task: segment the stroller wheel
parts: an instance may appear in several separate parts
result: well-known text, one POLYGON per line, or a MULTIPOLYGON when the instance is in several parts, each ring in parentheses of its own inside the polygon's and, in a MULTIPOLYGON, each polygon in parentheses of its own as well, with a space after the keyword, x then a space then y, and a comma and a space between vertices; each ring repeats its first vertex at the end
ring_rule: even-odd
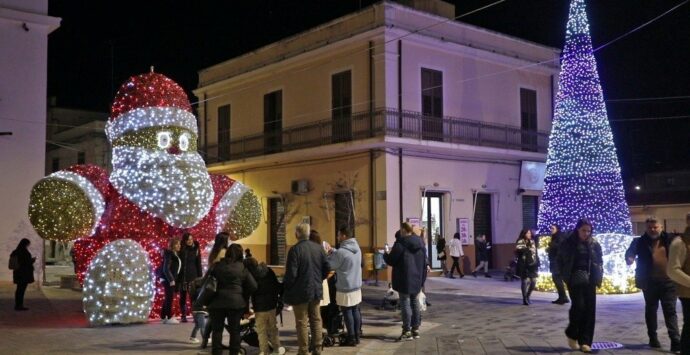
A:
POLYGON ((347 338, 346 334, 341 334, 343 333, 339 334, 338 338, 339 344, 343 344, 346 343, 347 339, 347 338))
POLYGON ((328 335, 324 337, 323 342, 323 346, 326 347, 331 347, 335 345, 335 340, 332 336, 328 335))
POLYGON ((241 347, 240 346, 239 354, 241 355, 245 355, 247 354, 247 350, 245 348, 241 347))

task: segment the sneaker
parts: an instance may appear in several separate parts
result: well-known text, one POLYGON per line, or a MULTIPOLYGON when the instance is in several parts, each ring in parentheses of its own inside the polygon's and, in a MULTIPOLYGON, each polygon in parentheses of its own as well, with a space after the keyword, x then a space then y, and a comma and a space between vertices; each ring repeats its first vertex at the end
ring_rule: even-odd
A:
POLYGON ((584 343, 581 347, 581 351, 584 353, 589 353, 593 352, 591 350, 591 346, 587 345, 584 345, 584 343))
POLYGON ((475 271, 474 271, 470 274, 472 274, 472 276, 476 278, 477 276, 475 271))
POLYGON ((485 276, 487 278, 491 278, 492 276, 490 274, 486 273, 485 276))
POLYGON ((409 331, 403 331, 401 335, 397 340, 398 342, 405 341, 413 340, 413 337, 411 332, 409 331))
POLYGON ((460 278, 464 278, 465 275, 464 274, 460 274, 460 278))
POLYGON ((420 338, 420 334, 418 330, 413 329, 411 332, 412 336, 414 339, 418 339, 420 338))
POLYGON ((188 321, 186 317, 187 316, 183 316, 180 321, 183 323, 187 323, 188 321))
POLYGON ((577 350, 581 348, 579 346, 577 340, 567 337, 567 340, 569 348, 573 350, 577 350))
POLYGON ((167 324, 168 320, 169 319, 163 318, 161 320, 161 324, 167 324))
POLYGON ((177 319, 173 318, 170 318, 166 320, 165 324, 178 324, 180 323, 177 319))
POLYGON ((651 337, 648 344, 652 348, 661 348, 661 345, 657 337, 651 337))
POLYGON ((189 342, 193 344, 197 344, 201 342, 196 338, 194 337, 190 337, 189 340, 189 342))

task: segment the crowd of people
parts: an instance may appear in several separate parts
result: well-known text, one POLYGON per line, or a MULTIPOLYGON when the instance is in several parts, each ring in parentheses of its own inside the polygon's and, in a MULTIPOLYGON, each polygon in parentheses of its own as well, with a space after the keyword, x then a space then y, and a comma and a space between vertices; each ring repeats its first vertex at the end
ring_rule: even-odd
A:
MULTIPOLYGON (((320 354, 324 343, 324 324, 330 324, 333 310, 342 315, 345 330, 339 346, 358 346, 362 335, 362 274, 363 258, 361 248, 349 229, 344 227, 338 229, 336 247, 323 242, 318 232, 304 222, 294 229, 298 243, 289 249, 282 284, 271 268, 254 258, 249 249, 243 249, 228 231, 219 233, 208 256, 208 271, 203 276, 201 247, 189 232, 171 240, 163 255, 162 266, 158 273, 166 295, 159 315, 163 324, 188 323, 188 315, 195 321, 189 340, 206 348, 210 337, 214 355, 222 352, 223 330, 230 332, 230 354, 240 353, 242 319, 252 318, 261 354, 282 354, 286 350, 281 346, 276 318, 286 303, 294 312, 299 354, 320 354), (209 299, 201 296, 209 277, 216 279, 215 294, 209 299), (173 301, 175 294, 179 295, 180 320, 173 318, 173 301)), ((635 285, 644 292, 645 318, 650 348, 661 348, 657 334, 657 309, 661 305, 671 345, 670 352, 690 354, 690 324, 685 324, 679 332, 676 304, 680 297, 684 319, 690 319, 690 213, 685 232, 679 236, 664 231, 658 218, 647 218, 645 234, 633 239, 625 254, 627 265, 636 262, 635 285)), ((596 291, 603 283, 603 258, 601 245, 593 237, 593 224, 586 219, 580 219, 572 231, 565 232, 557 225, 551 225, 551 239, 546 251, 552 278, 559 295, 553 304, 571 303, 568 326, 565 331, 569 348, 587 353, 591 352, 596 316, 596 291)), ((420 339, 421 311, 427 304, 422 293, 430 266, 423 234, 417 233, 409 223, 402 223, 391 249, 386 245, 383 259, 392 269, 392 279, 381 307, 391 305, 400 310, 403 329, 397 341, 420 339)), ((516 276, 520 279, 523 305, 531 305, 530 296, 535 288, 540 262, 533 230, 523 229, 515 242, 516 276)), ((23 238, 9 257, 15 285, 15 311, 25 311, 24 294, 28 285, 34 281, 33 272, 36 259, 29 251, 30 241, 23 238)), ((461 260, 464 256, 460 236, 457 232, 447 246, 443 237, 437 243, 437 257, 447 278, 464 277, 461 260), (452 260, 452 267, 447 269, 448 255, 452 260)), ((476 238, 477 264, 472 274, 482 269, 488 277, 488 250, 492 247, 483 235, 476 238)), ((326 326, 327 336, 332 336, 330 327, 326 326)))

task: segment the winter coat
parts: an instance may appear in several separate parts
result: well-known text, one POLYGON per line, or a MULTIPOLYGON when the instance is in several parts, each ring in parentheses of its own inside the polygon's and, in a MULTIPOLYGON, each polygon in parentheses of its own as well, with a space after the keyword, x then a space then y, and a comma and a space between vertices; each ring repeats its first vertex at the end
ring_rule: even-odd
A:
POLYGON ((263 312, 272 310, 276 308, 280 295, 282 292, 282 285, 278 280, 273 270, 264 263, 262 263, 254 268, 249 269, 257 284, 257 289, 251 296, 253 310, 256 312, 263 312))
POLYGON ((284 290, 283 299, 286 304, 295 305, 318 301, 323 298, 323 282, 330 270, 326 254, 321 245, 305 239, 300 241, 289 250, 287 260, 283 282, 284 286, 284 290))
POLYGON ((16 284, 27 284, 35 282, 34 275, 34 266, 33 268, 34 261, 28 249, 24 248, 18 249, 13 250, 9 257, 17 256, 19 267, 13 271, 13 282, 16 284))
POLYGON ((426 257, 426 249, 421 238, 414 235, 398 238, 389 253, 384 255, 384 259, 387 264, 393 267, 392 276, 392 285, 394 290, 403 294, 416 294, 420 292, 426 278, 426 268, 428 263, 426 257))
POLYGON ((208 307, 209 310, 218 309, 246 309, 248 305, 249 296, 257 290, 257 284, 250 272, 241 261, 232 262, 229 258, 225 258, 215 265, 211 273, 217 280, 217 286, 216 293, 208 307))
POLYGON ((337 273, 336 288, 337 292, 346 293, 356 291, 362 288, 362 254, 356 238, 349 238, 340 243, 340 248, 334 251, 329 255, 328 260, 330 267, 337 273))
MULTIPOLYGON (((578 243, 581 243, 578 236, 577 231, 573 231, 562 243, 558 252, 557 261, 559 270, 563 280, 569 286, 571 278, 576 266, 577 251, 578 243)), ((597 240, 592 237, 587 245, 589 256, 589 264, 590 280, 598 287, 600 287, 603 279, 603 259, 601 247, 597 240)))
POLYGON ((193 245, 190 247, 186 245, 183 246, 179 254, 182 264, 180 276, 180 282, 192 282, 197 278, 202 276, 201 256, 199 244, 196 240, 193 245))
POLYGON ((179 282, 181 271, 181 259, 173 251, 166 249, 164 252, 164 257, 162 269, 162 279, 168 282, 179 282))
POLYGON ((537 252, 535 241, 528 241, 525 239, 519 239, 516 244, 516 248, 515 252, 517 257, 516 275, 522 278, 536 278, 538 275, 538 268, 540 263, 537 252))
POLYGON ((475 241, 476 252, 477 262, 486 261, 488 261, 488 253, 487 242, 486 240, 482 241, 481 241, 477 239, 475 241))
POLYGON ((561 245, 564 240, 567 239, 568 235, 562 232, 558 232, 551 236, 551 240, 547 249, 548 258, 549 262, 549 266, 551 273, 555 274, 559 274, 558 264, 556 261, 558 256, 558 252, 561 245))
POLYGON ((451 240, 449 248, 450 256, 453 257, 460 257, 464 255, 462 248, 462 245, 460 239, 455 239, 455 238, 451 240))
MULTIPOLYGON (((635 277, 636 287, 640 289, 646 289, 651 276, 653 266, 652 247, 653 239, 646 233, 639 237, 633 239, 625 254, 626 259, 636 257, 636 266, 635 277)), ((670 245, 675 236, 662 231, 659 237, 666 249, 666 254, 667 258, 670 249, 670 245)))

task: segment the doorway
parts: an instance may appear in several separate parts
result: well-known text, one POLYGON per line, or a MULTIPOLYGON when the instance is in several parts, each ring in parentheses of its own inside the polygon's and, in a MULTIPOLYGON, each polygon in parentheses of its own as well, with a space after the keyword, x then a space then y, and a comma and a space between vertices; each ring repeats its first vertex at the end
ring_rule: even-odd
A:
MULTIPOLYGON (((475 208, 474 213, 474 237, 476 238, 481 235, 485 235, 488 243, 493 247, 492 234, 492 217, 491 194, 487 193, 476 193, 474 199, 475 208)), ((488 249, 489 268, 493 267, 492 249, 488 249)))
POLYGON ((270 250, 269 261, 269 265, 285 265, 286 261, 286 239, 285 216, 285 208, 281 198, 269 198, 268 201, 269 209, 268 213, 269 217, 269 246, 270 250))
POLYGON ((437 260, 437 252, 436 245, 439 238, 444 238, 444 233, 445 227, 443 221, 443 193, 437 192, 426 192, 422 197, 422 212, 421 227, 425 229, 424 237, 428 255, 427 256, 433 269, 437 269, 441 268, 441 261, 437 260))

